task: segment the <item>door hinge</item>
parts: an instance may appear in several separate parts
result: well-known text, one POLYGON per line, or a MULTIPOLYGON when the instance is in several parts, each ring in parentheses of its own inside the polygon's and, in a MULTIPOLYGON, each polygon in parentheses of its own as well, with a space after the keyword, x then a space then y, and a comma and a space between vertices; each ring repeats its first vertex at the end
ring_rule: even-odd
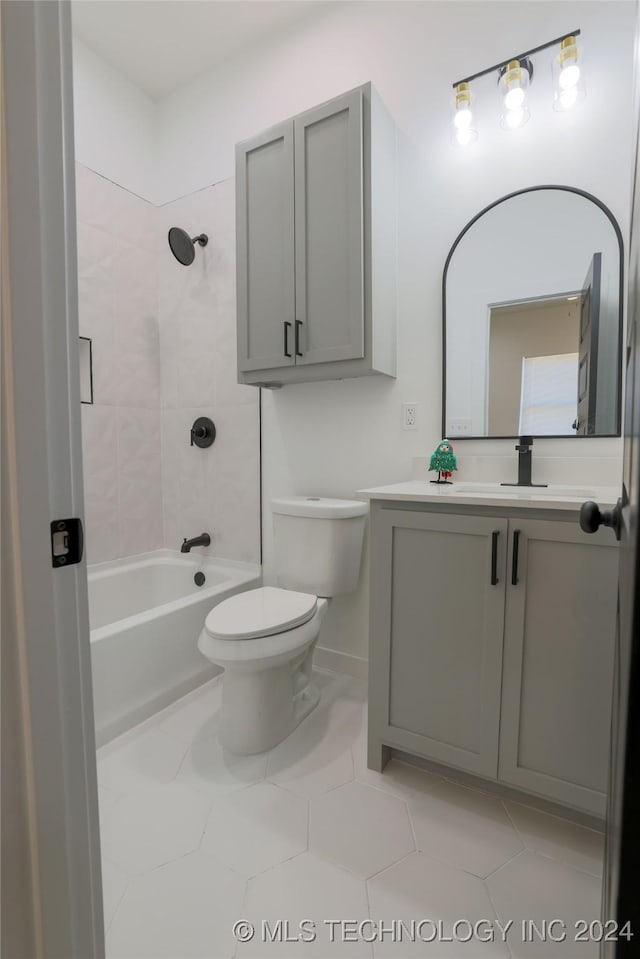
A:
POLYGON ((52 564, 53 568, 77 564, 81 561, 83 553, 83 530, 81 518, 58 519, 50 523, 51 535, 51 544, 52 564))

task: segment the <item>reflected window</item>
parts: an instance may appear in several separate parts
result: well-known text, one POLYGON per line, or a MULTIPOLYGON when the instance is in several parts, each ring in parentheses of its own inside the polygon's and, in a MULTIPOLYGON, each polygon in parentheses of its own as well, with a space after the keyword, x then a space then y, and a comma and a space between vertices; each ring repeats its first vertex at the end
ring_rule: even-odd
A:
POLYGON ((526 357, 522 358, 522 379, 519 426, 519 433, 528 435, 543 434, 570 434, 574 431, 577 412, 577 388, 579 353, 574 353, 526 357))

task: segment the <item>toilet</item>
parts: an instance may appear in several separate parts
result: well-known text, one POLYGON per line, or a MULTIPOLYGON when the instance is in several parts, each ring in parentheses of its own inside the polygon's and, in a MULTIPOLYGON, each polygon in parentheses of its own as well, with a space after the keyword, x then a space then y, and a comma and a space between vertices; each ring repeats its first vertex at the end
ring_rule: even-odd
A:
POLYGON ((234 754, 247 755, 265 752, 287 737, 318 703, 320 695, 312 680, 312 659, 320 628, 332 597, 355 591, 360 571, 367 504, 359 501, 300 496, 272 501, 275 563, 278 587, 263 587, 236 594, 214 607, 208 615, 198 641, 198 649, 208 660, 224 669, 219 737, 222 745, 234 754))

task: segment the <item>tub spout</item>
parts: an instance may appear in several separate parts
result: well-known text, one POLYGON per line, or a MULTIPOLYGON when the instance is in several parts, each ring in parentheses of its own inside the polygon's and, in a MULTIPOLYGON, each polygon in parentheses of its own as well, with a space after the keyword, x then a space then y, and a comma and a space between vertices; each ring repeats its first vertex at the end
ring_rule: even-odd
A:
POLYGON ((183 553, 188 553, 194 546, 209 546, 211 541, 210 535, 207 533, 202 533, 201 535, 190 539, 184 538, 180 551, 183 553))

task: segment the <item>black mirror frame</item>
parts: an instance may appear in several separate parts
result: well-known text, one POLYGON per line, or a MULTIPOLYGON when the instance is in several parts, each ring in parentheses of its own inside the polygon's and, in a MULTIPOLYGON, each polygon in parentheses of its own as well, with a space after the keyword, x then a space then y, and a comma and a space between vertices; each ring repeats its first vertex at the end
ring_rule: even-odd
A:
MULTIPOLYGON (((457 236, 448 253, 443 271, 442 288, 442 437, 446 436, 446 300, 446 281, 450 262, 457 247, 469 229, 483 216, 494 208, 508 200, 523 194, 544 190, 554 190, 574 193, 594 203, 607 216, 613 227, 618 243, 620 258, 618 321, 619 332, 617 365, 618 371, 618 380, 616 414, 616 432, 603 434, 589 434, 574 436, 567 434, 546 434, 534 436, 538 439, 575 439, 612 438, 621 436, 622 396, 622 349, 624 309, 623 304, 624 282, 624 245, 621 229, 611 210, 600 200, 592 194, 578 188, 554 184, 544 184, 517 190, 503 196, 485 207, 468 222, 457 236)), ((458 442, 462 440, 487 440, 518 439, 517 435, 453 437, 458 442)))

